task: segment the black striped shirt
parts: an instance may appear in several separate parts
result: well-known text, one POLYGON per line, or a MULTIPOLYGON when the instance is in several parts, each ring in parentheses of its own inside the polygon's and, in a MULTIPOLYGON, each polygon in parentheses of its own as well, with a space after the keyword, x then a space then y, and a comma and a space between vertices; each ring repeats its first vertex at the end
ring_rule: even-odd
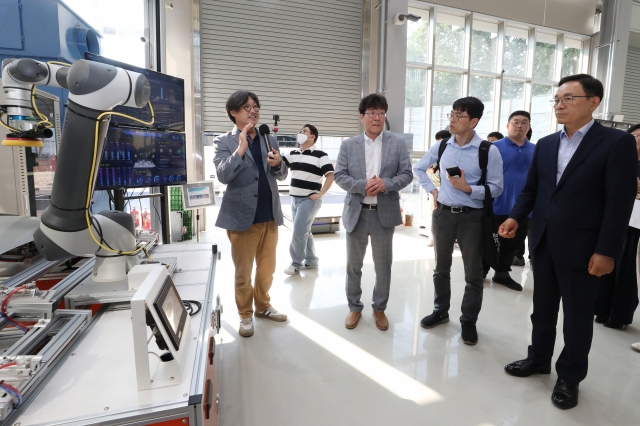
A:
POLYGON ((294 150, 284 156, 284 160, 292 174, 289 194, 295 196, 308 196, 314 193, 319 193, 322 188, 322 178, 328 173, 334 173, 334 168, 327 154, 321 150, 315 149, 315 144, 304 151, 294 150))

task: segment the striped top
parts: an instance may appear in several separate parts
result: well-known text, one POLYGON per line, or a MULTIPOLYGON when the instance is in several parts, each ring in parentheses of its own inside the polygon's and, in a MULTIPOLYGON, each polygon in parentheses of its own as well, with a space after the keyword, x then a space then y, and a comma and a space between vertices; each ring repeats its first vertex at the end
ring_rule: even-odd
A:
POLYGON ((322 188, 322 179, 326 174, 334 172, 334 168, 327 154, 321 150, 315 149, 315 144, 302 152, 298 150, 294 150, 282 157, 291 172, 290 195, 304 197, 320 192, 322 188))

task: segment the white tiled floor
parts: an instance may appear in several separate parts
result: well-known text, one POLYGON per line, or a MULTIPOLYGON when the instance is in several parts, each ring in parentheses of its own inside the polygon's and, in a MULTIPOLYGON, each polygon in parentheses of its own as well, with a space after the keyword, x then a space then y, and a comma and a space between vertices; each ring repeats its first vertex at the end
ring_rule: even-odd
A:
MULTIPOLYGON (((524 284, 524 292, 515 292, 485 280, 484 302, 478 323, 479 344, 471 348, 460 341, 460 304, 464 286, 462 262, 458 250, 453 264, 451 322, 428 331, 420 328, 419 320, 433 310, 433 248, 426 248, 426 238, 418 236, 415 228, 397 228, 394 240, 394 259, 390 300, 387 312, 391 328, 385 332, 375 329, 370 307, 374 273, 370 253, 363 269, 363 317, 355 330, 345 330, 344 319, 348 312, 344 290, 346 248, 343 231, 337 234, 316 236, 316 245, 321 261, 320 269, 304 271, 300 276, 289 277, 282 272, 289 263, 288 246, 291 234, 285 227, 280 227, 277 270, 271 292, 273 306, 288 314, 290 319, 284 324, 256 318, 254 337, 242 339, 237 332, 238 318, 233 295, 233 265, 230 258, 229 243, 223 230, 211 227, 202 237, 203 242, 217 238, 222 255, 216 274, 216 293, 221 295, 224 306, 221 354, 221 426, 368 425, 509 425, 640 425, 640 354, 630 351, 629 344, 640 340, 638 321, 624 331, 606 329, 596 323, 588 378, 581 384, 579 406, 564 412, 551 405, 550 396, 557 377, 555 373, 527 378, 513 378, 502 371, 505 364, 525 357, 531 329, 530 320, 533 279, 528 267, 514 267, 513 277, 524 284)), ((558 337, 556 355, 563 344, 561 332, 558 337)), ((216 209, 210 209, 209 224, 213 223, 216 209)))

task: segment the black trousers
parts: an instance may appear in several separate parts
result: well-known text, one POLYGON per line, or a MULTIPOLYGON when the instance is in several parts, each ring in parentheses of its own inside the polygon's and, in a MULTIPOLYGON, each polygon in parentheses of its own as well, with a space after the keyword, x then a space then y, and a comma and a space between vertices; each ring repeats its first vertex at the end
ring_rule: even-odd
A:
POLYGON ((584 268, 575 269, 564 267, 561 259, 553 259, 549 252, 546 234, 532 254, 532 259, 535 265, 534 276, 533 311, 531 316, 532 326, 532 344, 528 349, 528 358, 540 363, 551 363, 556 337, 556 331, 560 300, 562 303, 564 316, 563 325, 564 347, 556 363, 556 370, 559 378, 571 384, 577 384, 586 377, 588 368, 588 359, 593 333, 594 302, 598 286, 602 279, 589 274, 586 264, 584 268))
POLYGON ((640 237, 640 229, 628 227, 623 251, 616 257, 614 271, 610 274, 605 275, 599 285, 595 305, 595 315, 607 318, 612 324, 632 324, 633 316, 639 302, 636 269, 636 260, 638 244, 640 237))
MULTIPOLYGON (((523 245, 528 234, 529 226, 529 218, 525 218, 519 225, 518 229, 514 238, 508 239, 499 236, 500 247, 498 264, 495 270, 497 273, 510 271, 514 256, 517 252, 521 245, 523 245)), ((499 225, 509 218, 507 215, 496 215, 496 218, 499 225)), ((485 276, 491 268, 483 258, 483 270, 485 276)))

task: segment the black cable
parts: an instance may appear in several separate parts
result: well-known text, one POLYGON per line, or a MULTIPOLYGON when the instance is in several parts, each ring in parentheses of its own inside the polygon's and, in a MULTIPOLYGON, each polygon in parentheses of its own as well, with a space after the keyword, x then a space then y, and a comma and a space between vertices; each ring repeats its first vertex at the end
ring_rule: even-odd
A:
POLYGON ((154 202, 152 200, 151 203, 152 204, 155 211, 157 215, 159 223, 160 223, 161 227, 163 226, 160 214, 154 202))
POLYGON ((107 193, 110 201, 109 204, 109 209, 112 210, 113 210, 112 206, 112 202, 114 207, 115 205, 115 201, 112 196, 111 191, 112 190, 106 190, 107 193))
POLYGON ((197 314, 201 311, 203 305, 199 302, 194 300, 183 300, 183 303, 186 309, 189 314, 189 316, 193 316, 197 314), (196 308, 195 312, 192 305, 195 305, 197 309, 196 308))

